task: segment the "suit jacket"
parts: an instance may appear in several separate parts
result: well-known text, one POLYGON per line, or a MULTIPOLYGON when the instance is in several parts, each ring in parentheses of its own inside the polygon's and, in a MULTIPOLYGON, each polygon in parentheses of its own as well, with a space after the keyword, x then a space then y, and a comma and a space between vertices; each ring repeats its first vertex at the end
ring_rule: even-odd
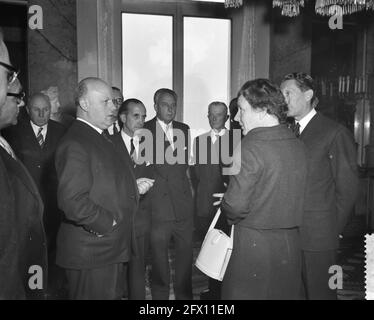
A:
POLYGON ((336 249, 338 245, 338 235, 343 231, 355 202, 358 189, 358 177, 356 159, 356 150, 353 138, 349 131, 343 126, 318 113, 317 113, 308 124, 300 136, 307 149, 308 161, 308 179, 306 191, 305 210, 301 231, 302 245, 303 249, 315 251, 336 249))
POLYGON ((55 152, 58 144, 65 132, 65 128, 61 124, 49 119, 47 133, 44 145, 42 149, 37 140, 29 120, 25 119, 18 122, 16 126, 10 127, 4 131, 4 136, 12 147, 17 156, 22 162, 30 173, 36 184, 42 197, 45 207, 46 212, 57 210, 57 176, 54 163, 55 152))
POLYGON ((45 290, 47 283, 47 254, 45 234, 42 220, 43 218, 43 204, 35 183, 21 162, 15 160, 4 150, 0 146, 0 299, 23 299, 42 298, 43 294, 43 290, 39 290, 33 291, 29 289, 28 281, 31 276, 28 272, 30 267, 34 265, 41 266, 43 273, 43 285, 45 290))
POLYGON ((229 183, 229 175, 222 175, 222 169, 224 166, 228 167, 231 163, 224 163, 220 157, 221 149, 229 153, 228 156, 232 157, 233 154, 234 144, 232 131, 226 130, 225 134, 213 144, 212 143, 210 131, 197 137, 194 142, 194 173, 196 180, 196 214, 200 217, 213 217, 217 209, 212 204, 217 200, 211 196, 215 193, 223 193, 226 189, 224 183, 229 183), (227 144, 227 148, 221 148, 221 144, 227 144), (201 154, 201 151, 207 154, 205 155, 201 154))
POLYGON ((222 202, 222 206, 230 224, 238 224, 244 227, 255 229, 280 229, 297 227, 301 225, 304 206, 304 193, 307 175, 306 152, 305 147, 284 124, 272 127, 262 127, 251 130, 243 139, 241 143, 241 153, 235 152, 233 168, 240 168, 239 173, 230 177, 230 184, 222 202))
POLYGON ((152 209, 152 221, 165 221, 193 219, 193 203, 191 190, 187 175, 189 156, 189 127, 185 124, 173 120, 173 125, 175 148, 174 154, 163 130, 155 118, 145 123, 144 128, 149 130, 153 138, 153 158, 149 159, 153 164, 155 184, 154 184, 151 195, 152 209), (175 164, 170 164, 171 153, 175 155, 175 164), (178 131, 181 135, 176 138, 178 131))
POLYGON ((80 269, 98 268, 104 266, 128 261, 131 255, 132 244, 134 239, 133 216, 137 209, 139 198, 136 182, 131 168, 127 165, 122 155, 117 152, 113 143, 88 125, 80 121, 76 120, 61 141, 56 153, 56 167, 59 180, 58 191, 58 202, 61 209, 64 213, 64 218, 57 236, 57 264, 65 268, 80 269), (112 226, 115 219, 116 224, 112 226))
MULTIPOLYGON (((110 137, 117 148, 118 152, 122 153, 125 160, 128 165, 133 167, 133 171, 136 179, 141 178, 148 178, 153 179, 154 176, 153 171, 153 167, 150 163, 146 163, 140 164, 133 163, 125 144, 120 133, 113 135, 110 137)), ((136 236, 143 236, 150 229, 151 219, 151 208, 150 193, 152 192, 152 188, 147 194, 140 196, 140 200, 138 209, 135 216, 135 232, 136 236)), ((140 144, 143 142, 141 140, 140 144)))

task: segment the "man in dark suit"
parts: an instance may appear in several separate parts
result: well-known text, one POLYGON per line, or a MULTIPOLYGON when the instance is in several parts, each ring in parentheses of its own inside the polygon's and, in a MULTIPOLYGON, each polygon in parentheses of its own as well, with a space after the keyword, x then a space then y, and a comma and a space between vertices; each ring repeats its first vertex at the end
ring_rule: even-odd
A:
POLYGON ((302 73, 294 73, 286 76, 281 84, 281 88, 288 105, 288 116, 295 118, 295 133, 304 143, 307 149, 308 169, 308 178, 307 182, 304 215, 302 225, 300 229, 303 254, 303 275, 304 289, 307 299, 337 299, 336 290, 329 288, 329 268, 336 264, 336 253, 339 243, 339 238, 346 224, 355 203, 358 187, 358 181, 356 159, 356 151, 353 138, 349 131, 343 126, 327 118, 315 110, 318 100, 315 94, 313 79, 309 75, 302 73))
POLYGON ((151 193, 152 209, 151 243, 152 261, 152 298, 158 300, 169 299, 170 271, 168 253, 169 243, 174 239, 175 257, 175 276, 174 289, 176 299, 192 299, 192 260, 193 238, 193 202, 188 170, 189 146, 189 127, 185 124, 175 121, 177 102, 177 96, 175 92, 169 89, 159 89, 154 96, 156 117, 145 124, 145 128, 151 132, 153 137, 153 159, 155 184, 151 193))
MULTIPOLYGON (((122 129, 120 134, 115 135, 111 138, 119 150, 125 153, 134 169, 134 173, 137 180, 149 184, 149 187, 153 186, 153 172, 152 167, 149 162, 138 163, 139 156, 139 146, 143 141, 140 140, 139 134, 144 125, 146 114, 146 109, 143 103, 136 99, 127 99, 121 106, 119 110, 118 115, 122 129)), ((135 216, 135 229, 137 248, 137 255, 131 258, 129 265, 128 275, 129 291, 129 300, 145 300, 146 295, 145 290, 145 277, 146 259, 149 247, 149 240, 151 224, 151 206, 149 194, 145 194, 141 196, 139 206, 135 216)))
MULTIPOLYGON (((215 201, 212 194, 219 193, 224 193, 228 182, 228 176, 223 174, 222 170, 224 165, 222 162, 221 153, 230 152, 230 145, 232 154, 232 135, 225 127, 226 122, 229 118, 226 104, 222 102, 212 102, 208 107, 208 118, 211 129, 212 130, 197 137, 194 142, 194 171, 197 185, 196 190, 196 220, 195 225, 199 236, 199 240, 203 240, 213 219, 217 209, 213 204, 215 201)), ((220 282, 213 279, 209 278, 209 291, 202 293, 202 299, 220 299, 220 282)))
POLYGON ((117 119, 117 109, 113 102, 112 91, 108 84, 97 78, 86 78, 79 83, 77 100, 79 104, 77 111, 77 119, 72 125, 62 139, 56 153, 56 168, 59 182, 58 187, 58 204, 65 214, 57 236, 57 264, 66 269, 70 299, 118 299, 122 297, 124 284, 122 281, 124 269, 132 254, 134 233, 133 226, 133 217, 138 205, 139 195, 136 181, 131 168, 118 152, 110 139, 102 133, 117 119))
MULTIPOLYGON (((45 234, 43 226, 43 204, 36 186, 26 169, 16 157, 14 152, 6 140, 0 134, 0 299, 44 299, 44 290, 47 283, 47 255, 45 234), (33 276, 37 277, 31 280, 33 276)), ((16 78, 15 69, 11 66, 7 49, 2 40, 2 35, 0 29, 0 130, 17 123, 18 108, 23 105, 22 86, 16 78)))
POLYGON ((31 97, 26 108, 30 119, 19 121, 17 125, 4 130, 3 134, 15 152, 19 160, 21 160, 33 178, 43 199, 44 205, 44 214, 45 228, 47 235, 49 249, 53 251, 55 247, 55 240, 60 222, 61 218, 61 214, 57 207, 57 177, 54 162, 55 153, 58 143, 65 131, 64 127, 60 124, 50 119, 51 109, 51 105, 48 96, 38 93, 31 97))

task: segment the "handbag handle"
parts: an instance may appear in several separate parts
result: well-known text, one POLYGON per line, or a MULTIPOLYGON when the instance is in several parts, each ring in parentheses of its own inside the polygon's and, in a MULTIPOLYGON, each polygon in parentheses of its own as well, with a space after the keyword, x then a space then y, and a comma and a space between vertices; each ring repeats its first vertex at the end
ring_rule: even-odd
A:
MULTIPOLYGON (((212 222, 209 227, 208 232, 214 228, 220 216, 221 212, 221 208, 219 207, 212 222)), ((231 226, 230 238, 232 238, 233 234, 234 225, 231 226)))

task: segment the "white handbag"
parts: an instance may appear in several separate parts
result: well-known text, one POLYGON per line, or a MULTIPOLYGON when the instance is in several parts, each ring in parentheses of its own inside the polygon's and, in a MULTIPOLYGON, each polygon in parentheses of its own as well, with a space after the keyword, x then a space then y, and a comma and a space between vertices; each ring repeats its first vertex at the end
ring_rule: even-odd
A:
POLYGON ((212 278, 217 280, 222 281, 232 252, 233 244, 233 225, 231 228, 230 237, 226 235, 223 231, 214 228, 221 213, 221 209, 218 210, 213 220, 205 237, 201 248, 199 254, 195 263, 196 267, 205 274, 212 278))

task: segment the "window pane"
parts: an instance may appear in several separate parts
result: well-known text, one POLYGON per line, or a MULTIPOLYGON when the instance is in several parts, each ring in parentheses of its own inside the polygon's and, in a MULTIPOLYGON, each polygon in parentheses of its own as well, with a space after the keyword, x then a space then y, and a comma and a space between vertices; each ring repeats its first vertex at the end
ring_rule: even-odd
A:
POLYGON ((217 101, 221 101, 229 104, 230 66, 230 20, 224 19, 198 18, 186 17, 184 19, 184 121, 197 131, 191 133, 193 136, 207 131, 210 129, 207 117, 208 112, 207 109, 210 102, 217 101))
POLYGON ((122 13, 122 19, 123 51, 123 88, 124 98, 136 98, 140 100, 145 104, 147 111, 147 121, 155 116, 153 97, 156 90, 162 87, 172 88, 173 84, 172 73, 172 27, 173 20, 172 16, 137 14, 122 13))

